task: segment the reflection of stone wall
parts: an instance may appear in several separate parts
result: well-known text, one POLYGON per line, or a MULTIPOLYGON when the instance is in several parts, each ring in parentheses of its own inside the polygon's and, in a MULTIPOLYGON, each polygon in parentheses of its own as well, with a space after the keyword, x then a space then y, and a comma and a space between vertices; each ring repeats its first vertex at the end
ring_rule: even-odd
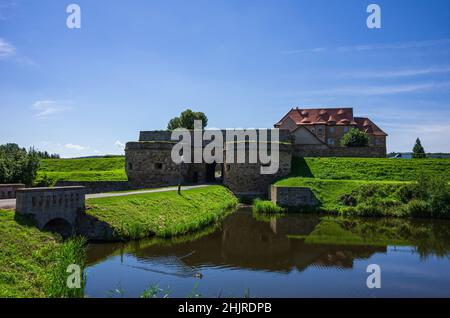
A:
POLYGON ((23 184, 0 184, 0 200, 3 199, 12 199, 16 197, 16 190, 18 189, 25 188, 25 185, 23 184))
POLYGON ((276 186, 272 185, 270 194, 272 202, 280 206, 285 207, 310 206, 316 206, 319 204, 319 200, 315 196, 311 189, 304 187, 286 187, 276 186))
POLYGON ((37 188, 21 189, 17 191, 16 198, 16 213, 25 216, 30 217, 35 223, 38 228, 43 229, 49 221, 61 219, 67 222, 75 230, 77 217, 85 210, 85 191, 84 187, 55 187, 53 188, 37 188))
POLYGON ((382 147, 329 147, 325 145, 293 145, 293 154, 300 157, 353 157, 382 158, 386 158, 386 147, 380 146, 382 147))

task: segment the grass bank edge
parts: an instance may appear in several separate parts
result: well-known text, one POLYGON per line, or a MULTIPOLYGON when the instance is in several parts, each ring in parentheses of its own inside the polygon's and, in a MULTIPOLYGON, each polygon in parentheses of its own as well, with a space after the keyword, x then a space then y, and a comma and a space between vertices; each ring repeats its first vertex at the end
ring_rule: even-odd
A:
POLYGON ((76 238, 64 241, 58 236, 47 232, 42 232, 31 224, 29 220, 17 215, 12 210, 0 210, 0 235, 2 239, 0 243, 0 298, 75 298, 84 297, 84 276, 81 276, 81 288, 73 289, 68 288, 66 282, 68 276, 67 267, 72 264, 78 265, 82 274, 85 262, 85 241, 80 238, 76 238))
POLYGON ((108 224, 112 227, 118 237, 124 239, 139 239, 151 236, 162 237, 173 237, 192 233, 220 221, 237 206, 238 200, 230 190, 223 186, 216 185, 194 189, 183 190, 179 196, 176 190, 164 192, 147 193, 105 198, 87 199, 87 213, 108 224))

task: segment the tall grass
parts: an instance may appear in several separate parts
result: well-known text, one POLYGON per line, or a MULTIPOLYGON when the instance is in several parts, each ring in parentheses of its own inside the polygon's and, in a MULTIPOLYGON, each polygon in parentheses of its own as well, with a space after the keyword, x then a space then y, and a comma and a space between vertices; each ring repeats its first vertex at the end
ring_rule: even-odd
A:
POLYGON ((84 289, 86 281, 86 278, 84 274, 86 251, 85 247, 87 241, 83 238, 73 238, 63 243, 55 252, 55 263, 49 274, 48 280, 47 293, 50 298, 84 298, 84 289), (68 279, 71 272, 67 272, 70 265, 79 265, 81 276, 80 275, 81 283, 80 288, 69 288, 67 282, 68 279))
POLYGON ((278 206, 274 203, 271 201, 267 201, 259 199, 255 199, 253 202, 252 210, 256 213, 268 214, 273 213, 280 213, 284 212, 284 209, 278 206))

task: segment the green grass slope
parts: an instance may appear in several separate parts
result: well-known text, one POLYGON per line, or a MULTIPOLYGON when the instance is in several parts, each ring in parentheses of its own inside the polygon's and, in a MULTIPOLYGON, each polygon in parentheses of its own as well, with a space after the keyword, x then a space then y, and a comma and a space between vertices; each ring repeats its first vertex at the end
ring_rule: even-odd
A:
POLYGON ((205 227, 221 219, 229 210, 237 205, 237 199, 227 188, 220 186, 211 186, 204 188, 185 190, 180 195, 175 191, 141 194, 127 196, 92 199, 87 200, 87 213, 109 224, 116 232, 120 236, 124 238, 142 238, 153 234, 162 237, 167 237, 185 234, 205 227))
POLYGON ((52 234, 39 231, 25 218, 18 216, 12 211, 0 210, 0 298, 32 298, 55 297, 83 297, 84 289, 68 289, 65 284, 67 277, 67 266, 71 264, 78 264, 83 270, 84 264, 84 240, 70 240, 64 243, 52 234))
POLYGON ((125 171, 125 157, 120 157, 89 158, 83 159, 52 159, 42 160, 38 173, 36 181, 37 184, 46 179, 53 183, 57 181, 126 181, 127 177, 125 171))
POLYGON ((382 181, 386 180, 395 181, 408 181, 417 180, 417 177, 422 173, 430 175, 446 175, 450 176, 450 159, 424 159, 416 160, 396 159, 374 158, 303 158, 293 157, 291 176, 323 179, 346 180, 377 180, 382 181))

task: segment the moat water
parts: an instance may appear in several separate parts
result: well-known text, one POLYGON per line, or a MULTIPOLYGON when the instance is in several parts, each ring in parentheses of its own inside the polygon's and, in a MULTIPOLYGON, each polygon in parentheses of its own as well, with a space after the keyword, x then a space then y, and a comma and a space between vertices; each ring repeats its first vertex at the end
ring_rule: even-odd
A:
POLYGON ((85 291, 88 297, 139 297, 150 287, 158 286, 161 291, 157 297, 186 297, 196 295, 203 297, 420 297, 450 297, 450 221, 436 220, 370 219, 353 218, 349 219, 315 215, 288 215, 281 217, 254 216, 250 209, 240 209, 227 217, 220 225, 189 236, 169 240, 151 239, 125 244, 90 244, 88 251, 87 283, 85 291), (369 275, 366 268, 371 264, 379 265, 381 288, 368 289, 366 281, 369 275))

